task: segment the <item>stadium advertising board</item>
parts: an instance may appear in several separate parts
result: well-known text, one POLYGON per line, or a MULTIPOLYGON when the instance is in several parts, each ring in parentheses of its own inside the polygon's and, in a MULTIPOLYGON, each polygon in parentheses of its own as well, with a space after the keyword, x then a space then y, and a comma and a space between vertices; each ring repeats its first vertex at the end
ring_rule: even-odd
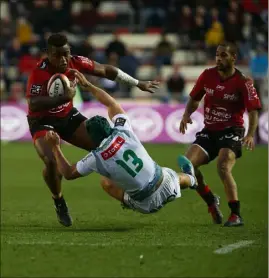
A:
MULTIPOLYGON (((193 124, 189 126, 188 130, 185 135, 179 134, 178 129, 180 120, 186 106, 182 104, 173 105, 165 104, 141 104, 139 103, 135 104, 121 104, 129 116, 134 130, 142 142, 163 143, 191 143, 195 138, 195 134, 203 128, 203 113, 201 109, 195 112, 192 116, 193 124)), ((31 136, 29 130, 26 116, 27 114, 27 105, 11 104, 5 103, 7 104, 1 104, 1 140, 10 141, 14 141, 18 140, 25 141, 31 140, 31 136)), ((79 109, 85 116, 89 118, 95 115, 99 115, 107 117, 107 113, 105 107, 97 103, 85 103, 79 109)), ((264 112, 260 117, 259 122, 259 131, 261 139, 264 143, 268 143, 268 112, 264 112)), ((246 129, 248 125, 248 119, 247 115, 244 115, 246 129)))

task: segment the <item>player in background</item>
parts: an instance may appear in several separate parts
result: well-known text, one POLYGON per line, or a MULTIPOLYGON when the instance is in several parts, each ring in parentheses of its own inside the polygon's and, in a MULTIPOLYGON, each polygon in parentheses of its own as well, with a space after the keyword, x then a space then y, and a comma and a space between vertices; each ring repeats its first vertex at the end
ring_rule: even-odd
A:
POLYGON ((120 105, 110 96, 105 91, 90 84, 82 74, 78 72, 76 74, 82 85, 93 94, 98 101, 107 107, 109 117, 114 125, 112 128, 106 118, 100 116, 96 116, 86 121, 86 126, 87 134, 85 140, 89 140, 94 146, 94 150, 81 160, 75 164, 71 165, 65 157, 60 148, 60 139, 56 132, 50 131, 46 136, 47 141, 50 143, 60 172, 66 179, 70 180, 82 177, 88 175, 94 171, 102 175, 101 184, 105 191, 128 208, 144 213, 151 213, 156 212, 160 209, 167 203, 172 201, 181 196, 180 188, 196 188, 196 183, 193 166, 187 158, 183 156, 178 157, 180 166, 185 173, 178 174, 172 169, 161 167, 151 158, 133 131, 128 117, 120 105))
POLYGON ((26 95, 28 102, 28 121, 31 134, 33 138, 35 148, 39 156, 43 161, 45 165, 43 172, 43 177, 52 194, 58 219, 60 223, 66 226, 70 226, 72 222, 66 203, 62 194, 61 183, 62 176, 57 169, 56 162, 51 149, 44 137, 49 130, 53 130, 57 132, 62 139, 82 149, 91 150, 94 143, 87 139, 87 130, 85 124, 86 118, 75 109, 72 102, 75 94, 76 79, 71 69, 77 69, 85 73, 106 78, 132 86, 136 86, 145 91, 151 92, 158 87, 158 82, 152 81, 139 81, 130 76, 119 69, 109 65, 102 65, 85 57, 79 56, 72 56, 66 36, 61 34, 53 34, 48 38, 47 47, 47 58, 41 61, 29 76, 26 95), (71 83, 70 87, 65 84, 65 92, 63 96, 53 97, 49 97, 47 90, 47 86, 49 79, 56 73, 63 73, 70 79, 71 83))
POLYGON ((243 75, 239 70, 235 68, 236 54, 236 47, 229 43, 226 43, 218 46, 216 53, 216 67, 206 69, 199 77, 192 91, 180 124, 180 132, 184 134, 187 129, 187 125, 192 123, 191 115, 198 107, 201 100, 204 96, 204 122, 205 126, 201 131, 196 134, 196 139, 187 151, 186 156, 193 164, 198 182, 197 190, 206 203, 215 223, 220 224, 223 217, 219 207, 219 198, 213 194, 209 187, 206 183, 199 167, 212 161, 217 157, 217 168, 219 176, 223 183, 231 214, 224 226, 238 226, 243 225, 243 221, 240 211, 240 203, 237 191, 237 185, 232 174, 232 170, 238 158, 242 156, 242 145, 245 145, 249 150, 253 150, 254 146, 254 136, 258 121, 258 111, 261 106, 259 98, 251 80, 243 75), (245 137, 243 114, 247 108, 249 121, 249 128, 245 137))

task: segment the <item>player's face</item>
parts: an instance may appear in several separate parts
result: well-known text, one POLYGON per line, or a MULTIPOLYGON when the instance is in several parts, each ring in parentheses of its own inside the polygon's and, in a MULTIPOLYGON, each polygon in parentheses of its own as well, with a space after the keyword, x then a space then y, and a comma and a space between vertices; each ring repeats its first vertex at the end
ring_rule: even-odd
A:
POLYGON ((61 47, 55 47, 53 46, 49 49, 48 54, 48 58, 50 62, 57 72, 63 73, 67 70, 69 61, 71 56, 70 47, 67 45, 65 45, 61 47))
POLYGON ((230 53, 228 47, 219 46, 217 49, 216 54, 216 61, 217 67, 219 71, 223 71, 224 72, 232 68, 234 64, 235 60, 235 56, 230 53))

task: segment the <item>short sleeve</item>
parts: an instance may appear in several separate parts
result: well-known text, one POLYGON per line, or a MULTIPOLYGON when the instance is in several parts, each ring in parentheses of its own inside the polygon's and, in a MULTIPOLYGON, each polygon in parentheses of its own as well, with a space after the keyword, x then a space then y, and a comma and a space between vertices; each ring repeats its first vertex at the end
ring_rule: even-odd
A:
POLYGON ((119 115, 115 115, 112 119, 113 124, 114 122, 114 128, 121 130, 126 130, 133 131, 131 125, 131 123, 129 117, 125 114, 117 114, 119 115))
POLYGON ((202 99, 205 93, 204 87, 205 83, 205 81, 206 69, 199 77, 197 81, 190 94, 190 97, 195 100, 198 101, 202 99))
POLYGON ((95 155, 94 157, 93 153, 89 153, 89 154, 82 159, 83 160, 78 161, 76 166, 77 170, 82 176, 86 176, 92 173, 93 172, 97 172, 96 162, 95 155))
POLYGON ((79 71, 80 71, 87 74, 88 73, 92 73, 94 69, 94 61, 89 59, 89 58, 82 56, 73 56, 75 68, 79 71))
POLYGON ((46 86, 47 84, 41 74, 38 73, 40 72, 34 71, 30 74, 30 75, 28 79, 26 93, 26 97, 28 98, 36 96, 43 95, 42 92, 45 91, 46 91, 46 86))
POLYGON ((249 111, 253 110, 257 110, 261 108, 261 103, 259 97, 255 88, 252 81, 249 79, 245 80, 244 80, 241 85, 241 92, 243 96, 245 108, 249 111))

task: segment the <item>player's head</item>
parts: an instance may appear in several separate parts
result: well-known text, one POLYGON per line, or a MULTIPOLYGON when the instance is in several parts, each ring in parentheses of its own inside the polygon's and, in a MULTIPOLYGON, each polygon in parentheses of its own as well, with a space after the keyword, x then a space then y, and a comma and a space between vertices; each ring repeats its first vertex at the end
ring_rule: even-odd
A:
POLYGON ((223 71, 224 72, 229 71, 232 67, 233 69, 237 56, 237 51, 236 46, 231 43, 224 43, 219 45, 216 51, 216 63, 219 71, 223 71))
POLYGON ((105 118, 101 116, 95 116, 87 120, 86 121, 86 129, 95 147, 98 147, 102 141, 110 135, 112 134, 113 130, 110 125, 106 118, 105 118))
POLYGON ((65 35, 58 33, 50 35, 47 42, 47 52, 49 61, 58 73, 59 72, 64 73, 67 69, 69 60, 71 56, 70 47, 68 43, 67 37, 65 35))

